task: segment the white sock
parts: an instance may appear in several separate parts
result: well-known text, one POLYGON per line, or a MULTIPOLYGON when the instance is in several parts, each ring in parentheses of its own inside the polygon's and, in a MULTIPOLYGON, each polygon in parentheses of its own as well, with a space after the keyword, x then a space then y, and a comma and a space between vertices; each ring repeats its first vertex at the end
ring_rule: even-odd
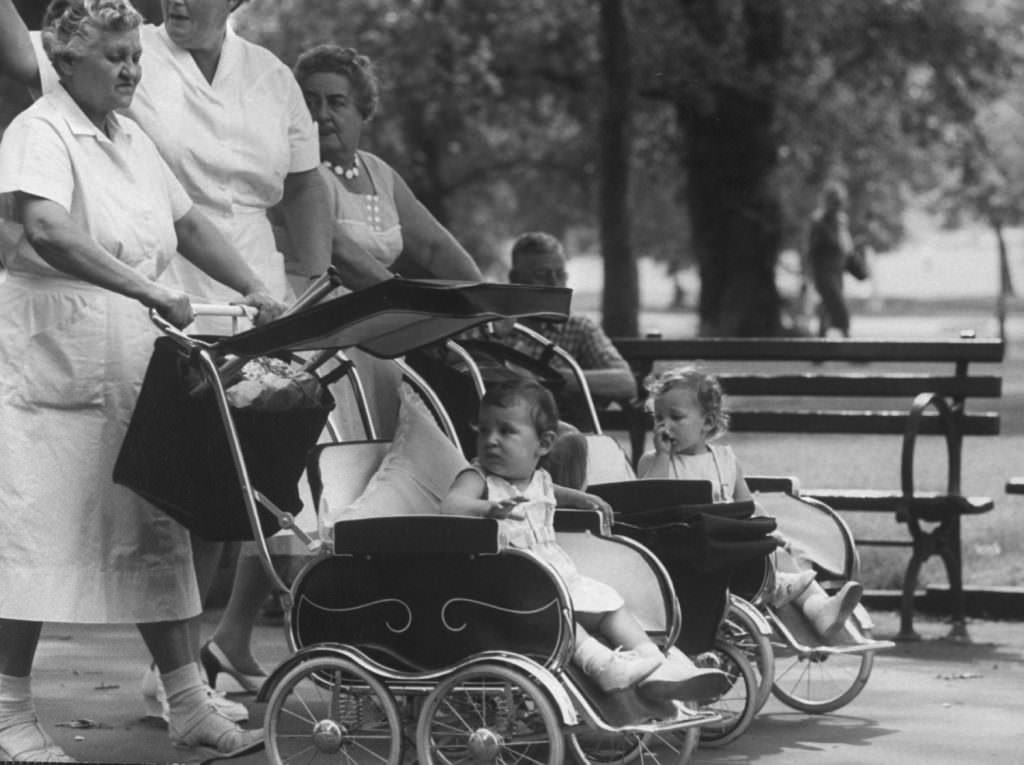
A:
POLYGON ((31 691, 31 676, 17 677, 0 674, 0 730, 12 724, 23 722, 35 719, 35 712, 31 691))
POLYGON ((161 673, 171 715, 186 714, 204 701, 208 696, 207 686, 203 683, 198 665, 191 662, 179 668, 167 673, 161 673))
POLYGON ((583 640, 578 640, 573 657, 577 665, 588 675, 593 675, 599 672, 606 666, 611 658, 612 650, 591 635, 587 635, 583 640))

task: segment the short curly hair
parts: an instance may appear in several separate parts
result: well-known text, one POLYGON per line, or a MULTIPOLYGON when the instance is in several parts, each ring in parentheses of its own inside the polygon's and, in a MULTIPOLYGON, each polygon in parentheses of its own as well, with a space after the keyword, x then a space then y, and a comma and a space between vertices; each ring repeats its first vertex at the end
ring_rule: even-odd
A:
POLYGON ((711 422, 710 438, 715 438, 727 432, 729 423, 729 416, 726 399, 721 383, 715 375, 707 371, 702 362, 698 362, 674 367, 655 375, 648 376, 643 383, 649 394, 648 405, 653 408, 653 401, 674 389, 687 389, 693 391, 702 412, 711 422))
POLYGON ((299 56, 293 70, 295 78, 301 85, 306 78, 317 73, 332 73, 346 77, 351 83, 355 93, 356 107, 364 120, 370 120, 376 112, 379 104, 379 84, 373 64, 368 56, 358 53, 355 49, 329 44, 314 46, 299 56))
POLYGON ((491 406, 506 408, 513 406, 520 401, 524 402, 530 410, 532 424, 539 435, 548 432, 557 432, 559 420, 558 408, 552 392, 534 379, 518 378, 497 381, 490 384, 480 402, 480 408, 491 406))
POLYGON ((87 54, 103 32, 124 32, 138 28, 143 22, 143 17, 128 0, 53 0, 43 17, 47 23, 42 32, 43 48, 51 62, 79 58, 87 54))

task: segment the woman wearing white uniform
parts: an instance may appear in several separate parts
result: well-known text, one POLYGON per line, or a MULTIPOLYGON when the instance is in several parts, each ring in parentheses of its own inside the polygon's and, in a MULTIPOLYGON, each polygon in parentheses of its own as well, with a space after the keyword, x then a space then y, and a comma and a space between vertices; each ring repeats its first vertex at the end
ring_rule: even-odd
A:
POLYGON ((181 526, 111 479, 112 469, 137 397, 155 334, 146 306, 182 327, 194 318, 188 295, 157 280, 176 252, 234 291, 243 302, 260 308, 260 321, 272 318, 284 307, 268 295, 265 284, 195 206, 139 126, 114 111, 130 104, 140 74, 139 16, 125 0, 73 0, 44 35, 45 49, 59 71, 59 85, 13 121, 0 144, 0 192, 12 193, 25 233, 0 288, 0 685, 0 760, 69 761, 40 726, 31 701, 30 674, 42 621, 137 624, 162 673, 170 704, 170 735, 177 744, 209 746, 224 754, 258 746, 261 731, 243 731, 220 713, 200 679, 186 621, 199 613, 200 603, 188 536, 181 526))
MULTIPOLYGON (((276 299, 286 300, 291 293, 266 210, 278 205, 297 247, 292 270, 301 274, 300 282, 323 273, 329 261, 330 231, 325 186, 318 173, 319 148, 313 124, 291 72, 272 53, 237 36, 228 26, 229 15, 243 0, 162 0, 163 26, 143 25, 139 30, 145 55, 144 73, 127 114, 139 123, 198 207, 262 278, 276 299)), ((56 85, 56 73, 42 52, 39 36, 30 36, 10 0, 0 0, 0 64, 8 73, 47 93, 56 85)), ((229 302, 238 294, 206 277, 183 258, 175 258, 163 277, 166 283, 180 288, 199 302, 229 302)), ((193 549, 201 595, 207 592, 222 552, 222 545, 193 537, 193 549)), ((148 706, 158 714, 162 695, 152 672, 142 683, 148 706)), ((195 329, 213 333, 230 330, 226 320, 203 318, 195 329)), ((238 720, 248 715, 244 706, 224 699, 221 705, 238 720)), ((199 624, 194 624, 193 639, 198 648, 199 624)))
MULTIPOLYGON (((145 53, 144 74, 127 114, 140 124, 197 205, 264 279, 276 299, 290 297, 282 256, 277 250, 266 210, 280 203, 300 262, 293 270, 309 277, 319 276, 327 267, 330 231, 326 219, 326 190, 317 173, 319 150, 315 129, 289 69, 271 52, 236 35, 228 24, 229 15, 245 0, 161 0, 165 23, 140 27, 141 40, 145 53)), ((207 277, 183 259, 175 259, 165 275, 199 301, 224 303, 238 295, 207 277)), ((55 73, 42 54, 38 36, 32 36, 38 66, 29 81, 38 79, 44 93, 56 83, 55 73)))

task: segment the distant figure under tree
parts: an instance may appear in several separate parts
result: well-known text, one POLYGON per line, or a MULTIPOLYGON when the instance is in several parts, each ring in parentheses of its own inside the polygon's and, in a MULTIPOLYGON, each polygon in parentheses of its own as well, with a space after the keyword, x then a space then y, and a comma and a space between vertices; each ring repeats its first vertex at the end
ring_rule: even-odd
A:
POLYGON ((832 182, 823 191, 820 205, 812 217, 807 253, 807 259, 815 287, 820 297, 818 335, 824 337, 831 327, 840 331, 843 337, 849 337, 850 317, 843 293, 843 281, 847 260, 853 248, 846 209, 846 192, 842 185, 832 182))

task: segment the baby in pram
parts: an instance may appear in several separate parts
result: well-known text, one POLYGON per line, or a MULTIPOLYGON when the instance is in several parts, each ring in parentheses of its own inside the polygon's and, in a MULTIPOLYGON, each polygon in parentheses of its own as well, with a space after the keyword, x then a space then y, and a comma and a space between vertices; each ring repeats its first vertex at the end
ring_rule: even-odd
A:
POLYGON ((635 687, 643 696, 692 701, 716 696, 725 688, 726 677, 718 670, 697 668, 684 654, 672 649, 667 658, 652 641, 613 588, 580 574, 570 557, 556 544, 553 519, 555 506, 600 509, 610 514, 610 508, 597 497, 553 483, 547 471, 537 465, 555 441, 559 415, 552 394, 533 380, 516 379, 492 384, 481 401, 477 426, 477 457, 472 466, 458 474, 441 506, 444 513, 498 517, 505 543, 515 547, 531 549, 556 569, 568 588, 577 624, 573 661, 607 693, 635 687), (615 651, 595 634, 616 647, 615 651))
MULTIPOLYGON (((722 388, 717 378, 698 365, 682 365, 648 379, 645 383, 653 401, 654 417, 654 449, 640 457, 637 470, 639 478, 670 478, 711 480, 713 488, 713 500, 718 502, 754 500, 731 446, 709 443, 727 430, 728 418, 722 388)), ((860 600, 863 588, 859 582, 848 581, 831 597, 815 579, 815 571, 794 541, 778 534, 782 547, 774 553, 776 587, 769 597, 771 605, 780 607, 791 602, 800 609, 824 640, 829 641, 840 631, 860 600)))

